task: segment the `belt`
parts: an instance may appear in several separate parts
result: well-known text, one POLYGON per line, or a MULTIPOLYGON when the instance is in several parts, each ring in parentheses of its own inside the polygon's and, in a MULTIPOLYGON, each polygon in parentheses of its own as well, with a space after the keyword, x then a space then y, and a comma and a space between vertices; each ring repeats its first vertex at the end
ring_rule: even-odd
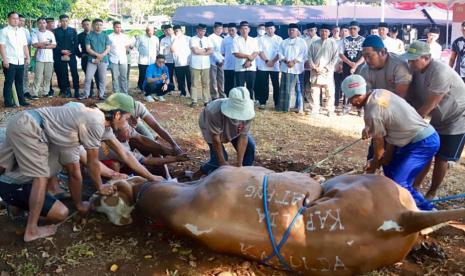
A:
POLYGON ((411 143, 415 143, 420 141, 430 136, 434 133, 436 132, 436 131, 433 126, 430 125, 417 133, 415 137, 412 139, 411 143))
POLYGON ((44 121, 40 114, 35 110, 27 110, 26 112, 36 121, 38 125, 42 128, 44 127, 43 123, 44 121))

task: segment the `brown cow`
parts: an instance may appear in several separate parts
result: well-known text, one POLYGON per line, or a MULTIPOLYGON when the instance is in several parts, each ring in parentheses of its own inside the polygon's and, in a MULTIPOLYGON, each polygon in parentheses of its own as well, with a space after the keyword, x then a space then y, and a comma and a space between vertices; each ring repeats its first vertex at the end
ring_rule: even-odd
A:
MULTIPOLYGON (((268 176, 269 181, 267 192, 270 223, 277 245, 290 223, 302 205, 305 197, 309 205, 298 219, 290 234, 289 238, 280 251, 285 261, 292 270, 314 275, 347 275, 365 272, 395 263, 403 259, 415 243, 421 230, 439 223, 465 216, 465 209, 434 212, 422 212, 417 209, 414 201, 408 192, 386 177, 374 175, 344 176, 335 177, 321 186, 306 174, 294 172, 277 173, 261 167, 222 167, 207 177, 198 181, 189 183, 164 182, 160 183, 148 183, 133 186, 133 195, 142 211, 151 218, 164 220, 173 231, 200 241, 215 251, 234 254, 259 261, 273 253, 267 228, 262 199, 262 186, 264 175, 268 176)), ((284 268, 275 255, 268 263, 277 268, 284 268)), ((134 179, 140 184, 141 179, 134 179)))

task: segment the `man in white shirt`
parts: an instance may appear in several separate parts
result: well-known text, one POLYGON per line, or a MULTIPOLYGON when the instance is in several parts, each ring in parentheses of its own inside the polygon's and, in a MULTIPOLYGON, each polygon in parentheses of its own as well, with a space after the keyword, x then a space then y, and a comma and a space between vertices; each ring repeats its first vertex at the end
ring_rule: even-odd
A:
POLYGON ((382 40, 388 52, 391 52, 397 54, 398 50, 396 46, 396 44, 395 40, 388 36, 389 31, 389 27, 387 23, 383 22, 380 22, 378 26, 378 33, 382 40))
MULTIPOLYGON (((298 37, 298 25, 292 22, 288 27, 288 32, 289 38, 285 39, 281 44, 279 50, 281 78, 280 88, 278 102, 274 104, 277 106, 276 110, 279 111, 288 112, 290 107, 291 99, 295 94, 295 89, 299 76, 304 70, 304 64, 307 54, 307 46, 304 39, 298 37), (293 89, 294 93, 291 93, 293 89)), ((296 102, 293 99, 292 102, 296 102)))
POLYGON ((265 24, 259 24, 257 27, 257 37, 256 37, 257 39, 266 35, 266 29, 265 24))
POLYGON ((41 91, 43 96, 48 96, 49 89, 52 76, 53 72, 53 65, 54 61, 53 56, 53 51, 52 49, 56 47, 56 42, 54 34, 50 31, 46 29, 46 19, 42 17, 37 20, 38 31, 34 32, 32 36, 32 46, 37 49, 36 52, 36 60, 34 81, 33 86, 31 99, 36 100, 41 95, 41 91))
POLYGON ((154 27, 150 25, 146 27, 146 34, 137 38, 136 42, 135 47, 139 53, 138 70, 139 68, 138 87, 143 93, 143 85, 145 78, 146 71, 149 65, 155 63, 158 52, 159 44, 159 39, 154 34, 154 27))
POLYGON ((224 57, 224 63, 223 68, 225 81, 224 82, 225 95, 229 95, 229 91, 235 86, 235 76, 234 72, 235 64, 235 57, 232 52, 232 48, 234 40, 237 35, 237 28, 236 23, 228 23, 228 36, 223 39, 221 47, 221 52, 224 57))
POLYGON ((24 99, 23 88, 24 72, 25 64, 29 64, 30 60, 27 38, 24 32, 18 27, 19 17, 18 13, 14 12, 10 12, 8 15, 8 25, 0 31, 0 52, 2 59, 2 64, 5 77, 3 92, 4 104, 5 107, 14 107, 12 89, 13 81, 15 84, 16 90, 20 105, 27 106, 30 104, 24 99))
POLYGON ((192 107, 196 107, 198 99, 198 93, 200 93, 205 106, 209 101, 209 82, 210 56, 213 52, 213 50, 209 39, 205 35, 207 26, 204 24, 199 24, 196 29, 197 35, 191 38, 190 42, 191 56, 190 67, 192 79, 191 93, 192 101, 190 105, 192 107))
POLYGON ((256 59, 260 50, 259 49, 258 43, 257 39, 249 36, 250 29, 248 21, 242 21, 240 24, 240 36, 236 37, 233 43, 232 52, 236 58, 235 63, 235 86, 246 86, 250 93, 250 98, 255 100, 254 93, 254 86, 256 74, 256 59))
POLYGON ((427 34, 427 41, 426 41, 430 46, 430 50, 431 56, 433 59, 440 60, 442 52, 442 47, 437 41, 440 35, 440 31, 438 27, 434 26, 435 27, 430 28, 427 34))
POLYGON ((400 39, 398 37, 398 28, 395 26, 394 26, 390 28, 390 36, 394 41, 395 49, 397 50, 393 53, 400 55, 405 53, 405 46, 404 42, 400 39))
POLYGON ((128 62, 126 53, 130 46, 131 42, 128 36, 122 32, 121 22, 117 21, 113 21, 113 28, 114 32, 108 36, 111 42, 111 46, 109 56, 110 63, 110 67, 112 74, 112 81, 113 91, 116 93, 128 93, 128 81, 127 76, 128 62))
POLYGON ((160 41, 160 50, 159 52, 165 56, 165 65, 168 67, 170 80, 171 80, 174 85, 174 80, 173 75, 174 77, 175 66, 172 52, 171 51, 171 47, 174 37, 174 32, 172 26, 168 24, 163 26, 163 30, 164 36, 160 41))
POLYGON ((189 45, 190 41, 190 37, 185 35, 184 34, 180 25, 174 25, 173 29, 174 29, 173 41, 171 45, 171 51, 173 55, 174 62, 175 68, 175 72, 178 88, 181 92, 181 96, 187 96, 188 91, 190 95, 191 83, 191 76, 189 66, 191 55, 191 51, 189 45))
POLYGON ((223 24, 220 22, 215 22, 213 28, 213 33, 209 37, 213 49, 213 53, 210 56, 210 63, 211 61, 210 70, 210 92, 212 100, 219 98, 226 98, 226 94, 224 92, 224 70, 223 72, 224 58, 221 52, 221 46, 223 39, 221 36, 222 32, 223 24))
MULTIPOLYGON (((334 73, 335 95, 334 100, 334 104, 336 108, 339 106, 339 103, 342 98, 342 95, 341 84, 344 78, 343 77, 343 61, 338 57, 338 61, 335 66, 334 73)), ((343 46, 343 39, 341 36, 341 28, 337 25, 332 28, 332 34, 331 38, 336 41, 336 42, 338 46, 338 52, 343 46)))
POLYGON ((276 29, 273 22, 266 22, 265 26, 266 34, 258 39, 260 51, 257 60, 257 72, 255 86, 256 97, 260 104, 259 109, 265 109, 266 103, 269 97, 269 82, 271 78, 273 89, 273 97, 275 104, 279 96, 279 47, 282 41, 283 41, 281 37, 275 34, 276 29))
MULTIPOLYGON (((23 15, 19 14, 19 25, 18 23, 19 28, 23 30, 26 36, 26 37, 28 44, 28 49, 30 53, 31 42, 31 38, 32 38, 31 34, 26 25, 26 19, 23 15)), ((23 88, 24 94, 26 98, 30 98, 31 96, 31 92, 29 88, 29 79, 28 74, 29 64, 25 64, 24 73, 23 88)))

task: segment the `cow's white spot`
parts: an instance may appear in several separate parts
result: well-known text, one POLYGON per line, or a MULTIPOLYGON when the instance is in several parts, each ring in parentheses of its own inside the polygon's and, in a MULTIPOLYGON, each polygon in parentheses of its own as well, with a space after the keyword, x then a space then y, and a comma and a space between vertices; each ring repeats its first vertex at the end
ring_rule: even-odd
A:
POLYGON ((193 234, 197 236, 201 236, 199 235, 206 234, 212 232, 212 229, 210 228, 206 230, 199 230, 197 226, 190 224, 185 224, 184 226, 193 234))
POLYGON ((384 221, 384 223, 376 230, 381 231, 393 231, 402 232, 403 230, 403 228, 397 224, 397 222, 390 220, 386 221, 384 221))
POLYGON ((347 244, 350 246, 352 246, 354 242, 354 240, 349 240, 351 241, 347 241, 347 244))

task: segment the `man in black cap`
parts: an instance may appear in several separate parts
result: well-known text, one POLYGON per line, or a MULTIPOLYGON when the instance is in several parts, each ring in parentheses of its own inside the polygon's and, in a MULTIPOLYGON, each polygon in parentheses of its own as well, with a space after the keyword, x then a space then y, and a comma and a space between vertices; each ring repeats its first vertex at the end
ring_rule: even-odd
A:
POLYGON ((380 22, 378 26, 378 34, 381 38, 388 52, 396 53, 397 54, 398 49, 396 49, 396 45, 395 40, 388 36, 389 31, 389 27, 387 23, 383 22, 380 22))
MULTIPOLYGON (((288 32, 289 38, 285 39, 281 44, 279 50, 281 81, 278 101, 274 103, 277 111, 288 112, 290 109, 291 102, 295 102, 291 99, 299 97, 296 90, 296 86, 298 81, 299 75, 303 73, 304 69, 304 64, 307 54, 307 47, 305 42, 302 38, 298 37, 298 25, 294 23, 288 25, 288 32)), ((301 103, 302 99, 300 99, 301 103)))
POLYGON ((279 94, 279 49, 280 45, 283 40, 281 37, 275 34, 275 26, 273 22, 266 22, 265 26, 266 34, 258 38, 260 51, 257 60, 257 73, 255 85, 256 97, 259 102, 259 109, 264 109, 269 96, 269 82, 271 78, 273 89, 273 97, 275 104, 278 100, 279 94))
MULTIPOLYGON (((303 37, 306 43, 307 47, 307 53, 312 43, 320 39, 320 38, 317 34, 317 28, 315 24, 313 23, 308 23, 305 28, 304 35, 303 37)), ((311 89, 310 86, 310 73, 311 69, 308 62, 306 61, 304 65, 304 69, 305 68, 303 81, 304 83, 304 89, 306 93, 311 89)))
POLYGON ((259 49, 258 43, 257 39, 249 36, 250 29, 248 21, 242 21, 240 24, 240 35, 234 40, 232 50, 233 53, 236 58, 235 63, 235 86, 246 86, 250 93, 250 98, 255 100, 254 93, 254 86, 256 74, 256 59, 260 50, 259 49))
POLYGON ((205 105, 209 102, 210 98, 209 87, 210 56, 213 52, 210 40, 205 35, 207 26, 204 24, 199 24, 196 29, 197 35, 192 37, 190 41, 191 56, 190 65, 192 79, 191 94, 192 101, 190 105, 192 107, 196 107, 198 99, 198 92, 201 96, 201 99, 205 105))
POLYGON ((334 72, 335 66, 338 60, 338 55, 339 53, 338 46, 335 40, 329 37, 331 26, 324 24, 320 28, 320 39, 312 43, 308 51, 308 62, 311 69, 310 80, 310 87, 311 89, 309 94, 306 98, 310 100, 311 112, 313 114, 318 114, 320 110, 320 98, 321 92, 326 92, 326 105, 327 117, 332 115, 334 108, 334 72))
POLYGON ((405 46, 404 42, 400 39, 398 39, 398 33, 399 35, 398 29, 396 26, 392 26, 390 29, 389 33, 390 37, 394 40, 395 50, 395 52, 393 53, 400 55, 404 53, 405 53, 405 46))
POLYGON ((165 56, 165 65, 168 67, 169 71, 169 75, 170 79, 174 85, 174 78, 173 78, 175 66, 174 65, 173 55, 171 51, 171 45, 173 41, 174 36, 174 32, 172 26, 168 24, 163 26, 163 30, 164 36, 160 41, 160 48, 159 53, 165 56))
POLYGON ((235 86, 235 57, 232 52, 233 41, 237 36, 237 28, 236 23, 228 23, 228 36, 224 38, 221 47, 221 52, 224 57, 224 63, 223 67, 224 71, 224 90, 226 95, 229 95, 229 91, 235 86))
MULTIPOLYGON (((362 55, 362 45, 365 38, 359 35, 359 23, 356 21, 351 21, 349 25, 349 31, 350 35, 344 38, 342 43, 342 47, 340 48, 340 52, 339 56, 343 62, 343 77, 344 79, 351 74, 355 74, 358 70, 360 65, 364 63, 364 59, 362 55)), ((348 113, 348 106, 347 99, 344 99, 343 105, 345 106, 343 113, 348 113)))
POLYGON ((172 51, 175 67, 175 72, 178 88, 181 92, 181 96, 187 96, 187 92, 191 93, 190 92, 191 86, 191 76, 189 66, 189 62, 191 55, 191 51, 189 45, 190 37, 185 35, 184 34, 180 25, 176 25, 172 28, 174 29, 173 41, 171 47, 171 53, 172 51))
POLYGON ((439 28, 436 26, 432 26, 434 27, 429 28, 427 35, 427 40, 426 42, 430 45, 430 49, 431 57, 434 59, 439 60, 441 56, 442 52, 442 47, 438 42, 437 44, 438 37, 439 39, 440 32, 439 28))
POLYGON ((228 36, 228 25, 229 24, 225 23, 223 25, 223 31, 221 36, 224 38, 228 36))
POLYGON ((224 92, 224 73, 223 69, 224 57, 221 53, 221 46, 223 39, 221 35, 223 31, 222 29, 223 24, 220 22, 215 22, 213 28, 213 33, 207 37, 210 39, 210 40, 213 51, 212 55, 210 55, 210 91, 211 99, 214 100, 218 98, 224 98, 227 96, 224 92))

